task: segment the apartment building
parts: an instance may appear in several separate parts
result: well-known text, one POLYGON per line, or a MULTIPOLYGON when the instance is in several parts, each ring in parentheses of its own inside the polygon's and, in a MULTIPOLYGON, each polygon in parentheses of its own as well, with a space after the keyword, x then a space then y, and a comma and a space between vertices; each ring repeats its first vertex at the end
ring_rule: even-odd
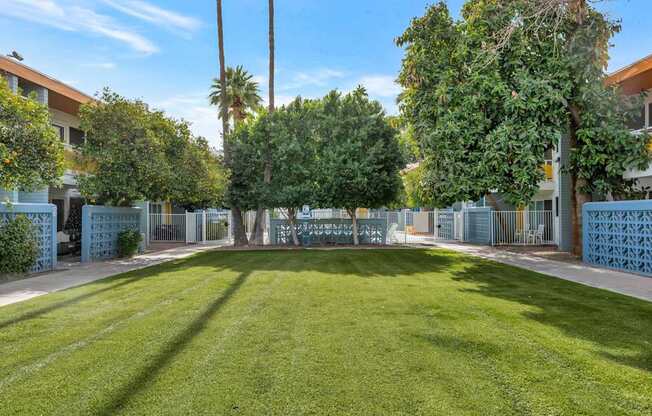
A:
POLYGON ((10 57, 0 56, 0 75, 6 80, 13 91, 26 97, 34 94, 39 102, 48 106, 52 122, 52 126, 58 134, 65 147, 66 168, 61 187, 51 187, 33 192, 26 192, 19 190, 0 190, 0 199, 14 202, 37 203, 51 203, 57 206, 57 223, 58 239, 64 240, 68 238, 64 232, 65 225, 70 216, 80 213, 82 204, 81 197, 76 185, 75 176, 77 169, 74 156, 75 147, 83 144, 85 139, 84 134, 80 129, 79 110, 81 105, 94 99, 75 88, 40 72, 10 57))

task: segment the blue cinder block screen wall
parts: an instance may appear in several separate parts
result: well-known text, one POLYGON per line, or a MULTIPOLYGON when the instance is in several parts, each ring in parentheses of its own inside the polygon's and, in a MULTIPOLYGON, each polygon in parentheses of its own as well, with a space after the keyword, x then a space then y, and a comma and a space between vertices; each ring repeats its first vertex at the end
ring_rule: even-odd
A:
POLYGON ((10 204, 0 203, 0 224, 5 223, 10 219, 18 215, 25 215, 32 222, 36 235, 39 251, 38 257, 36 262, 30 271, 33 272, 40 272, 52 270, 56 267, 57 259, 57 243, 56 232, 57 226, 56 222, 57 215, 56 206, 51 204, 40 204, 14 203, 10 204))
POLYGON ((593 265, 632 272, 652 276, 652 200, 643 200, 639 201, 624 201, 587 203, 583 205, 583 258, 585 262, 593 265))

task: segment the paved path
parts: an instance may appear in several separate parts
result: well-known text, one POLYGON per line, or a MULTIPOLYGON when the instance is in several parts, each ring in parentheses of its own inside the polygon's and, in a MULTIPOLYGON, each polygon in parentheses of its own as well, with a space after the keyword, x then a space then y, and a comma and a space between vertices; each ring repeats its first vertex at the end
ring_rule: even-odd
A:
POLYGON ((593 267, 580 263, 562 262, 521 253, 516 253, 498 249, 492 247, 453 243, 435 242, 434 246, 453 250, 534 271, 544 274, 627 295, 652 302, 652 278, 612 270, 593 267))
POLYGON ((46 273, 30 278, 0 284, 0 306, 11 304, 49 293, 59 291, 121 273, 189 256, 196 253, 219 247, 219 245, 188 245, 162 251, 143 254, 130 259, 119 259, 102 262, 70 265, 59 265, 62 269, 46 273))

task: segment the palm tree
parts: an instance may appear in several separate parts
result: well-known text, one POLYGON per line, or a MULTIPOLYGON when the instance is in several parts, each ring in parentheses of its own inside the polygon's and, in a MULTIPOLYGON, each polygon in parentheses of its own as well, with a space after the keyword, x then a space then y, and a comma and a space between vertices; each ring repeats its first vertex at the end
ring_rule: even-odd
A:
MULTIPOLYGON (((222 121, 222 133, 225 163, 229 167, 231 156, 230 147, 227 136, 229 130, 227 88, 221 88, 226 86, 227 82, 225 66, 224 41, 223 31, 222 4, 222 0, 216 0, 217 12, 218 46, 220 72, 218 96, 219 98, 218 102, 220 109, 220 117, 222 121)), ((232 217, 232 226, 235 246, 243 246, 248 245, 247 239, 243 223, 241 209, 237 206, 231 207, 232 217)), ((215 99, 218 97, 211 97, 211 102, 215 99)))
MULTIPOLYGON (((273 112, 275 107, 274 100, 274 73, 275 57, 274 34, 274 0, 268 0, 268 35, 269 57, 269 85, 268 109, 269 113, 273 112)), ((263 207, 259 206, 257 210, 254 225, 254 244, 263 246, 264 242, 265 219, 263 207)), ((264 178, 264 183, 269 186, 272 176, 270 155, 271 149, 267 149, 267 153, 265 157, 264 178)))
POLYGON ((225 73, 226 99, 222 105, 221 93, 223 84, 221 79, 214 79, 209 97, 211 104, 219 107, 223 115, 226 107, 226 111, 229 117, 232 117, 236 125, 243 121, 251 110, 257 110, 260 106, 262 100, 258 92, 258 83, 253 80, 253 75, 250 74, 240 65, 235 68, 230 67, 226 69, 225 73))
POLYGON ((269 111, 270 113, 274 111, 274 84, 275 62, 274 28, 274 0, 268 0, 269 18, 268 31, 269 53, 269 111))

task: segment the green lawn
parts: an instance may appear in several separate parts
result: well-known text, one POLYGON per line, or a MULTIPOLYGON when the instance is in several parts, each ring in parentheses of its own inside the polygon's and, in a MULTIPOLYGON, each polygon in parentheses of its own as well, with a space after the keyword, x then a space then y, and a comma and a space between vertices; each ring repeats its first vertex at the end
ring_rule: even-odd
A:
POLYGON ((283 415, 583 415, 652 414, 652 304, 514 268, 443 251, 394 249, 374 250, 212 252, 126 274, 0 309, 0 415, 132 414, 283 415))

